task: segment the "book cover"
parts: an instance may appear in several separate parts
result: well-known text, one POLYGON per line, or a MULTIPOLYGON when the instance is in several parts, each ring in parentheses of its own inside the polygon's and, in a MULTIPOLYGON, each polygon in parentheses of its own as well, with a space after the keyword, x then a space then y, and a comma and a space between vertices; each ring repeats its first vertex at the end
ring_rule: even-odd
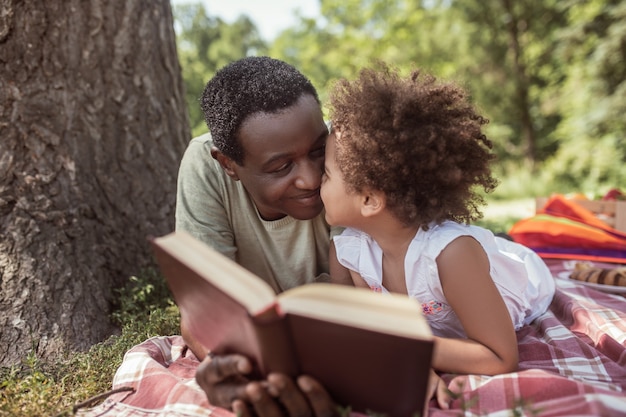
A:
POLYGON ((327 284, 308 284, 276 295, 267 283, 234 262, 183 232, 176 232, 151 240, 158 262, 190 333, 207 349, 219 354, 240 353, 252 358, 257 375, 261 377, 271 372, 281 372, 293 376, 304 374, 310 375, 322 383, 336 402, 355 411, 377 413, 391 417, 409 417, 421 414, 425 404, 433 346, 432 335, 418 303, 405 296, 393 294, 378 294, 367 289, 327 284))

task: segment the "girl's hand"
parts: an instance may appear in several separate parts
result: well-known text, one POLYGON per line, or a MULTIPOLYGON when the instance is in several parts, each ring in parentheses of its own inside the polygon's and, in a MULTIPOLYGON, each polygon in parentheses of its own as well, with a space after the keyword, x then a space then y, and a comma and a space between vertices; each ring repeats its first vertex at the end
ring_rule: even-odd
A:
POLYGON ((428 409, 428 401, 432 398, 436 398, 438 406, 442 409, 447 410, 452 399, 452 398, 446 384, 440 376, 431 368, 430 373, 427 401, 424 414, 426 417, 428 409))

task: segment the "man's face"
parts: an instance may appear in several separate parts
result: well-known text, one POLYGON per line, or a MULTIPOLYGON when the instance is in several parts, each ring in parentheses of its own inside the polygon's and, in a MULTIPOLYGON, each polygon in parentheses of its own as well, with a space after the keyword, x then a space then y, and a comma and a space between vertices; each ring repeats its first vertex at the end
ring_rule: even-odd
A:
POLYGON ((318 103, 311 95, 304 95, 292 106, 274 114, 260 113, 250 116, 242 125, 238 136, 244 151, 244 163, 240 166, 230 160, 229 166, 232 170, 231 177, 240 180, 251 196, 262 218, 266 220, 276 220, 288 215, 298 219, 305 220, 313 218, 319 214, 323 207, 320 195, 320 184, 324 161, 325 143, 328 132, 318 103))

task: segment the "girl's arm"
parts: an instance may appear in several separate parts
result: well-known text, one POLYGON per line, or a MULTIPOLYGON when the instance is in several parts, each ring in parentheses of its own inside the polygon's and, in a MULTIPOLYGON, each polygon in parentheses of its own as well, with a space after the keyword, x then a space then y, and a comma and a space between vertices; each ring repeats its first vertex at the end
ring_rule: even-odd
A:
POLYGON ((353 280, 351 276, 351 271, 346 268, 340 264, 337 258, 335 245, 333 240, 331 239, 330 243, 329 252, 329 268, 330 282, 334 284, 347 285, 351 286, 354 285, 353 280))
POLYGON ((468 339, 436 338, 433 362, 434 368, 446 372, 484 374, 490 375, 511 372, 518 368, 518 352, 516 334, 507 308, 490 275, 488 258, 482 246, 472 237, 462 236, 450 243, 437 258, 437 263, 440 281, 446 298, 462 324, 468 339))
POLYGON ((331 278, 330 282, 336 284, 346 285, 360 287, 369 288, 368 284, 362 278, 359 273, 348 269, 339 263, 337 259, 335 246, 333 241, 331 239, 329 254, 329 274, 331 278))

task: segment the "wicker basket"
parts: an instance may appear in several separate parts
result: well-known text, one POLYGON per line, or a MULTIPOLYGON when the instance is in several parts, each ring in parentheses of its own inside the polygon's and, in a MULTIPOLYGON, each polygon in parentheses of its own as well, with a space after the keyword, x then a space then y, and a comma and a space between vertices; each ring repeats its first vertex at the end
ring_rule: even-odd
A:
MULTIPOLYGON (((582 200, 575 200, 577 204, 578 204, 594 213, 598 218, 610 226, 622 232, 626 233, 626 201, 582 200)), ((544 206, 548 199, 547 197, 538 197, 535 202, 537 211, 544 206)))

